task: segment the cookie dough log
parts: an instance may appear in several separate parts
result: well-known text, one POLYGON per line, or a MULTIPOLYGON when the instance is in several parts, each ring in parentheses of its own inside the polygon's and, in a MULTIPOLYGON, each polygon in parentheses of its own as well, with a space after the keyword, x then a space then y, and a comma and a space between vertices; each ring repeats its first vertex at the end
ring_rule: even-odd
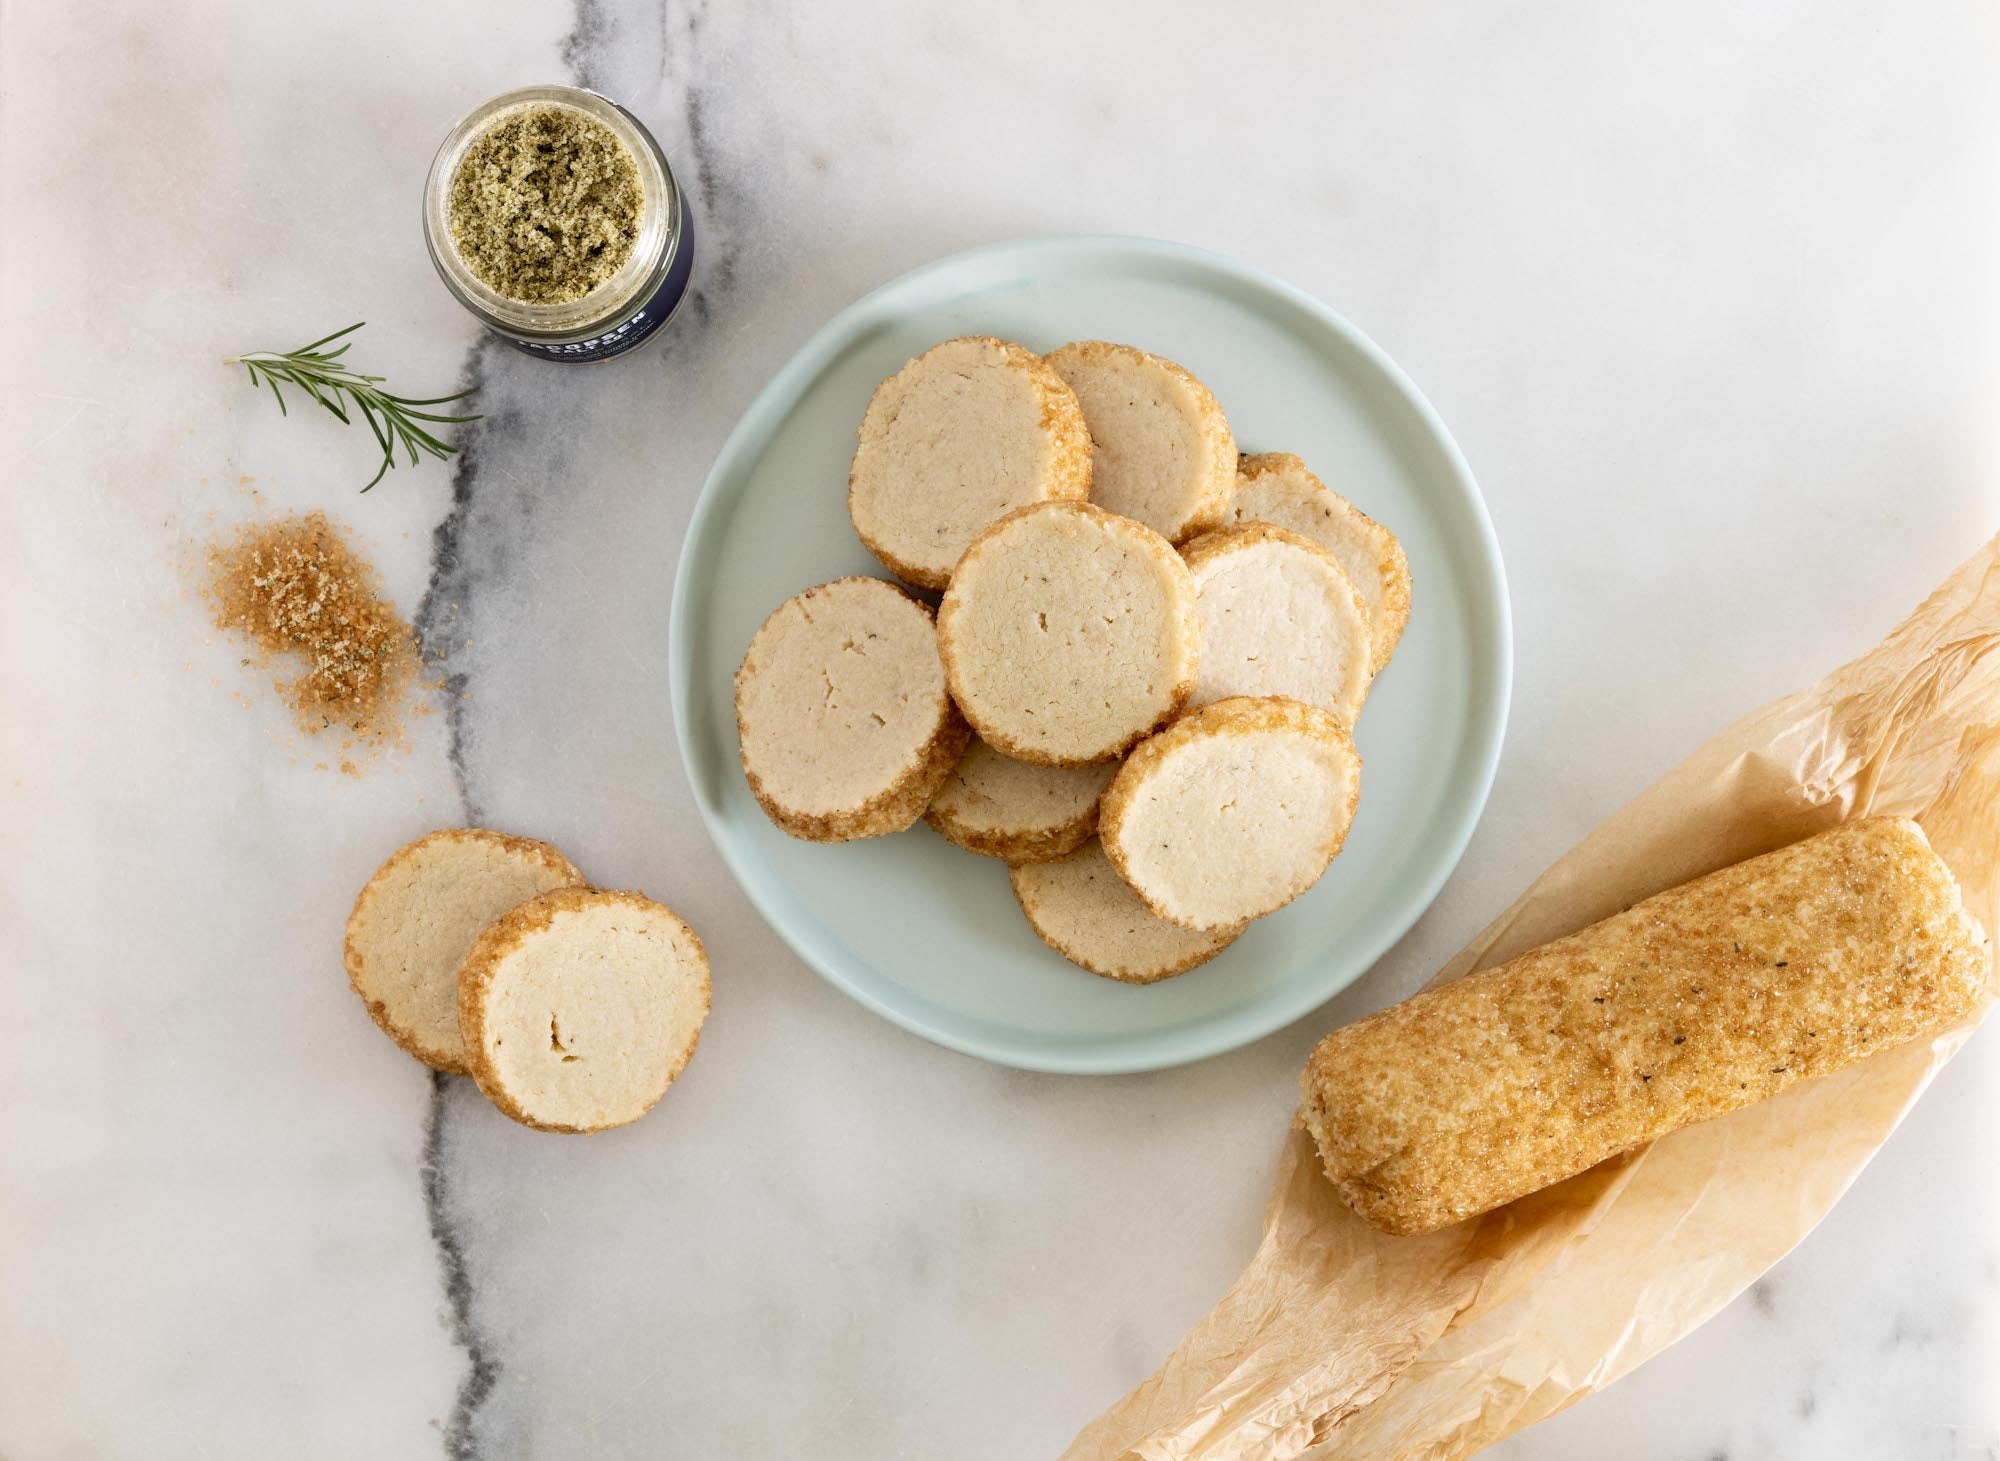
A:
POLYGON ((1962 907, 1956 882, 1914 821, 1888 818, 1861 820, 1671 889, 1580 932, 1436 989, 1331 1033, 1315 1050, 1301 1079, 1305 1120, 1341 1199, 1375 1227, 1395 1235, 1421 1234, 1482 1213, 1578 1173, 1619 1152, 1775 1095, 1794 1083, 1964 1022, 1982 999, 1987 965, 1983 932, 1962 907))

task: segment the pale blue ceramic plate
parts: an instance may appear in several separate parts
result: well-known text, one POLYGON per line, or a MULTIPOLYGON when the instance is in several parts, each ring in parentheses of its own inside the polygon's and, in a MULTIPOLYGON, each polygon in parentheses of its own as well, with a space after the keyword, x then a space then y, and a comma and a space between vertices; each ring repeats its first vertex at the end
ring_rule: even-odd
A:
POLYGON ((1247 266, 1181 245, 1090 236, 1005 243, 940 260, 892 282, 843 311, 805 345, 756 398, 723 447, 693 513, 674 593, 669 662, 677 733, 697 802, 720 851, 754 904, 806 962, 866 1006, 934 1042, 1012 1066, 1068 1073, 1161 1068, 1229 1050, 1296 1020, 1360 976, 1425 911, 1463 851, 1488 792, 1503 734, 1511 674, 1509 611, 1497 542, 1472 477, 1440 420, 1398 368, 1360 333, 1311 297, 1247 266), (1080 337, 1128 341, 1181 362, 1212 387, 1245 451, 1287 450, 1400 536, 1411 562, 1415 608, 1397 654, 1371 691, 1356 732, 1364 767, 1359 812, 1342 855, 1312 892, 1252 928, 1211 964, 1154 986, 1123 986, 1075 969, 1039 942, 1015 905, 1003 865, 954 849, 921 824, 905 834, 830 847, 789 840, 764 819, 739 770, 731 675, 760 621, 789 594, 847 573, 885 574, 858 543, 845 513, 845 481, 856 428, 873 388, 908 358, 951 336, 1000 335, 1043 350, 1080 337))

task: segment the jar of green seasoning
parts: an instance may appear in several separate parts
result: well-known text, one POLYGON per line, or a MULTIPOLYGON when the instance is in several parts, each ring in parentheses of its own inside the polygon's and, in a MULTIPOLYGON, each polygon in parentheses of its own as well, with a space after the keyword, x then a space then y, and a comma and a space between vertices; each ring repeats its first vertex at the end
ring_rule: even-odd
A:
POLYGON ((693 266, 692 219, 663 152, 646 128, 625 110, 592 90, 545 84, 511 91, 486 102, 455 124, 434 159, 426 186, 423 224, 429 253, 447 288, 482 322, 523 352, 558 361, 598 361, 626 353, 656 334, 673 316, 687 294, 693 266))

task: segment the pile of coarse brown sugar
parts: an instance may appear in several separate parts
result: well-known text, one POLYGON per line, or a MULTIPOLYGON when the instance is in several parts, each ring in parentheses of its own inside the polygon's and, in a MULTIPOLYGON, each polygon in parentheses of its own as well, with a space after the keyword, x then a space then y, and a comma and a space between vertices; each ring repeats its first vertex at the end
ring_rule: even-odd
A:
POLYGON ((272 687, 290 707, 301 729, 313 735, 332 729, 344 733, 342 748, 376 751, 406 741, 402 710, 419 665, 415 633, 381 592, 375 568, 355 552, 345 529, 318 510, 240 526, 231 538, 218 540, 208 548, 205 593, 218 628, 248 636, 260 654, 245 664, 298 666, 299 673, 275 679, 272 687))

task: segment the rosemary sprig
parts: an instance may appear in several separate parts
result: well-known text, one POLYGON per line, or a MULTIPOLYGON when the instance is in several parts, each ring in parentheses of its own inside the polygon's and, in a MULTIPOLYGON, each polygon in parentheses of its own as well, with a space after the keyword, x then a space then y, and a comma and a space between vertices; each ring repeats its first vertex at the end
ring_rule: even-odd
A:
POLYGON ((223 363, 244 365, 254 384, 269 384, 283 414, 289 415, 279 382, 293 383, 344 424, 352 424, 343 396, 367 423, 383 452, 382 466, 362 491, 370 491, 396 463, 397 446, 407 449, 411 466, 417 465, 422 451, 443 460, 458 449, 439 440, 419 423, 464 424, 482 419, 477 415, 443 415, 415 409, 452 403, 472 394, 475 387, 449 396, 424 399, 404 397, 379 389, 386 377, 362 375, 340 362, 353 341, 330 350, 323 348, 359 330, 365 322, 360 322, 290 352, 259 351, 229 358, 223 363))

